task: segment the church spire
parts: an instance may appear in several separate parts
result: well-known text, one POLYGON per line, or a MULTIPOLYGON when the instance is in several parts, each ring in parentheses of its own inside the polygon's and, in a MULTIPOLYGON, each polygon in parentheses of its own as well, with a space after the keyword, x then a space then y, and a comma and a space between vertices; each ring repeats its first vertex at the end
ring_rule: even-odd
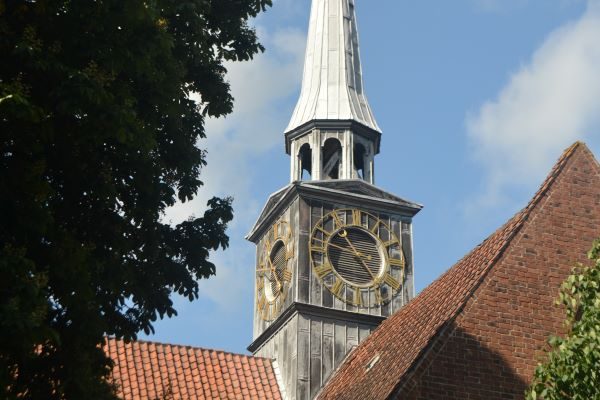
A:
POLYGON ((355 0, 312 0, 312 4, 301 94, 289 124, 285 132, 286 152, 291 155, 291 181, 304 180, 361 179, 374 184, 374 157, 379 151, 381 133, 364 93, 354 4, 355 0))
POLYGON ((354 0, 313 0, 312 5, 301 93, 286 133, 294 130, 311 121, 318 120, 350 120, 355 121, 375 131, 380 131, 364 93, 358 41, 358 36, 354 6, 354 0))

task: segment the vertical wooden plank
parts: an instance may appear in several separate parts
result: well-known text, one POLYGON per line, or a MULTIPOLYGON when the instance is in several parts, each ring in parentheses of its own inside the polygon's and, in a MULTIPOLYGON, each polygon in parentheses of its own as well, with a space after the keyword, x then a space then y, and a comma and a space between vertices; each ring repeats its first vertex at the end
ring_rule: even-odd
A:
POLYGON ((305 199, 301 198, 298 200, 299 206, 299 215, 298 236, 297 246, 295 250, 297 255, 296 266, 297 275, 296 276, 297 285, 296 296, 297 301, 305 303, 309 301, 309 285, 310 271, 310 261, 308 243, 310 232, 311 215, 310 214, 310 205, 305 199))
POLYGON ((346 353, 346 330, 345 325, 340 322, 335 322, 334 331, 334 368, 340 365, 345 357, 346 353))
POLYGON ((298 381, 298 320, 299 316, 297 314, 290 322, 290 327, 288 335, 291 337, 290 365, 288 366, 289 374, 288 383, 286 387, 287 392, 289 396, 293 396, 297 393, 298 381))
POLYGON ((300 400, 311 400, 312 396, 310 395, 309 384, 308 379, 299 379, 298 382, 297 399, 300 400))
POLYGON ((334 324, 331 322, 323 322, 323 333, 322 356, 322 378, 323 384, 327 382, 334 368, 334 324))
POLYGON ((359 341, 358 330, 358 325, 353 323, 352 324, 348 324, 347 328, 346 343, 346 352, 348 352, 358 345, 359 341))
MULTIPOLYGON (((310 304, 321 306, 322 304, 322 291, 323 289, 319 280, 312 272, 312 268, 311 267, 310 276, 310 304)), ((322 207, 323 207, 322 203, 318 202, 312 202, 311 200, 312 205, 311 210, 311 231, 316 223, 320 220, 323 211, 322 207)))
POLYGON ((359 325, 358 335, 358 339, 359 343, 361 343, 369 336, 370 332, 370 327, 366 325, 361 325, 360 327, 359 325))
POLYGON ((309 377, 310 367, 310 323, 304 316, 298 315, 298 350, 297 357, 298 361, 297 365, 298 399, 310 399, 309 377))
MULTIPOLYGON (((333 301, 333 308, 341 310, 346 310, 346 303, 343 301, 334 296, 333 301)), ((333 209, 342 209, 347 208, 343 205, 337 204, 331 205, 332 210, 333 209)), ((340 214, 344 223, 348 223, 345 215, 343 216, 340 214)))
POLYGON ((299 232, 299 221, 300 209, 299 205, 300 201, 299 198, 295 198, 289 208, 288 215, 288 219, 290 223, 291 242, 290 245, 293 251, 293 256, 291 261, 292 279, 287 297, 286 298, 284 309, 288 308, 294 301, 297 301, 298 273, 297 269, 298 263, 298 252, 299 232))
POLYGON ((412 227, 411 220, 402 221, 402 241, 404 254, 406 258, 405 276, 404 299, 404 304, 408 303, 413 298, 414 292, 414 272, 412 236, 412 227))
MULTIPOLYGON (((391 240, 393 231, 391 231, 391 223, 392 221, 390 215, 382 215, 381 218, 386 224, 389 229, 385 229, 385 235, 381 239, 385 241, 391 240)), ((386 316, 390 316, 392 313, 392 303, 391 299, 381 306, 381 315, 386 316)), ((389 257, 389 252, 388 255, 389 257)))
MULTIPOLYGON (((398 293, 394 297, 392 301, 391 308, 391 312, 392 314, 399 310, 404 304, 404 289, 405 291, 404 272, 400 269, 393 269, 392 275, 402 286, 398 293)), ((402 246, 403 239, 402 235, 401 222, 398 217, 394 217, 391 222, 391 227, 393 232, 400 241, 402 246)), ((396 258, 401 258, 401 251, 397 251, 398 254, 392 254, 396 258)))
POLYGON ((318 320, 312 320, 310 326, 310 389, 311 397, 314 397, 320 388, 322 382, 321 378, 322 360, 321 362, 322 354, 322 321, 318 320))
MULTIPOLYGON (((334 297, 330 291, 325 287, 321 283, 322 301, 322 305, 325 307, 332 308, 334 303, 334 297)), ((322 217, 334 210, 331 204, 323 204, 322 217)), ((333 227, 331 221, 325 224, 324 228, 329 231, 333 231, 333 227)))

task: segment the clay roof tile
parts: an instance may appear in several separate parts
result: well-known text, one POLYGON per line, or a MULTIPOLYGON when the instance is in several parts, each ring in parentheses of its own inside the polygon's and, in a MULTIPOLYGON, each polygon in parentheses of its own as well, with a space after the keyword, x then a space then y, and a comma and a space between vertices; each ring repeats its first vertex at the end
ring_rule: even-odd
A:
POLYGON ((212 350, 142 341, 128 343, 111 338, 107 338, 104 348, 107 355, 112 358, 115 364, 111 377, 118 385, 120 397, 124 400, 142 400, 160 397, 170 392, 176 398, 205 399, 222 398, 235 399, 256 398, 260 399, 279 398, 279 389, 270 360, 212 350))
POLYGON ((408 304, 381 324, 369 337, 350 353, 319 394, 317 399, 372 399, 387 398, 410 372, 413 367, 429 347, 438 333, 458 315, 463 307, 529 217, 531 212, 544 197, 571 158, 578 150, 590 152, 583 143, 578 142, 566 149, 536 194, 526 207, 429 286, 408 304), (378 362, 367 371, 367 366, 376 355, 379 356, 378 362))

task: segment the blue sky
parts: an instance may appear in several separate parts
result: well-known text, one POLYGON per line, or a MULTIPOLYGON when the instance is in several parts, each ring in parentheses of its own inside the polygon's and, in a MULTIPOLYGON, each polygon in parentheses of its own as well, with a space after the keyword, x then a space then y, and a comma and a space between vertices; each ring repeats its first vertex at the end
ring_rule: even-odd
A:
MULTIPOLYGON (((421 0, 356 0, 356 6, 366 93, 383 134, 381 153, 376 157, 376 184, 391 192, 426 206, 414 221, 416 287, 419 292, 526 204, 565 147, 581 139, 600 157, 600 0, 421 0)), ((244 353, 252 338, 254 245, 243 240, 269 195, 289 182, 289 157, 285 154, 283 134, 299 93, 310 0, 274 0, 274 7, 254 21, 267 52, 249 63, 229 64, 229 78, 236 101, 234 113, 226 118, 207 122, 207 136, 199 145, 208 150, 208 165, 201 174, 205 185, 196 200, 171 208, 165 218, 174 222, 202 212, 207 199, 214 195, 233 195, 236 217, 229 230, 231 245, 227 251, 212 255, 218 269, 216 277, 200 282, 201 298, 193 303, 176 298, 179 316, 156 324, 157 333, 147 339, 244 353)))

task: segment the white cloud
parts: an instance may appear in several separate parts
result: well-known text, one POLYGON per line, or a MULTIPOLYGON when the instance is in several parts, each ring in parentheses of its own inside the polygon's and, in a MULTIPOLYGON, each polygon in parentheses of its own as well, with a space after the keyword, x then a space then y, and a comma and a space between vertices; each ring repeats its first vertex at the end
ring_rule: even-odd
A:
POLYGON ((281 101, 297 91, 301 74, 305 37, 305 33, 295 30, 279 31, 272 33, 259 29, 259 37, 268 50, 249 62, 227 64, 229 82, 235 99, 233 113, 225 118, 209 119, 206 124, 207 138, 199 142, 199 146, 208 151, 207 166, 202 172, 201 177, 204 183, 197 197, 193 201, 183 204, 178 204, 167 211, 166 219, 176 223, 184 220, 192 214, 199 214, 205 207, 206 200, 214 195, 233 195, 238 203, 249 199, 248 191, 252 169, 248 167, 254 159, 259 157, 283 142, 283 132, 288 118, 287 114, 274 112, 281 101))
POLYGON ((228 231, 232 244, 227 251, 213 253, 211 260, 217 267, 217 275, 199 283, 201 297, 211 301, 221 308, 230 310, 253 289, 246 283, 252 282, 253 248, 241 239, 260 211, 262 200, 253 199, 250 190, 256 178, 253 174, 253 162, 277 146, 282 146, 284 129, 292 112, 277 112, 278 106, 298 91, 305 45, 305 33, 298 30, 282 30, 271 32, 257 28, 261 41, 268 50, 250 62, 227 63, 228 77, 235 100, 233 113, 225 118, 207 120, 206 126, 207 138, 199 142, 199 146, 208 151, 207 164, 200 176, 204 183, 194 201, 176 205, 168 210, 164 220, 178 223, 194 215, 200 215, 204 212, 207 200, 213 196, 234 196, 235 217, 228 231))
POLYGON ((539 181, 547 172, 562 150, 576 140, 591 140, 600 136, 600 0, 589 1, 586 12, 576 21, 567 24, 550 34, 540 48, 536 50, 528 64, 521 67, 511 78, 495 99, 484 103, 476 113, 467 117, 467 129, 477 160, 485 167, 487 174, 486 192, 477 202, 480 207, 494 206, 502 200, 502 192, 510 184, 528 184, 539 181))

